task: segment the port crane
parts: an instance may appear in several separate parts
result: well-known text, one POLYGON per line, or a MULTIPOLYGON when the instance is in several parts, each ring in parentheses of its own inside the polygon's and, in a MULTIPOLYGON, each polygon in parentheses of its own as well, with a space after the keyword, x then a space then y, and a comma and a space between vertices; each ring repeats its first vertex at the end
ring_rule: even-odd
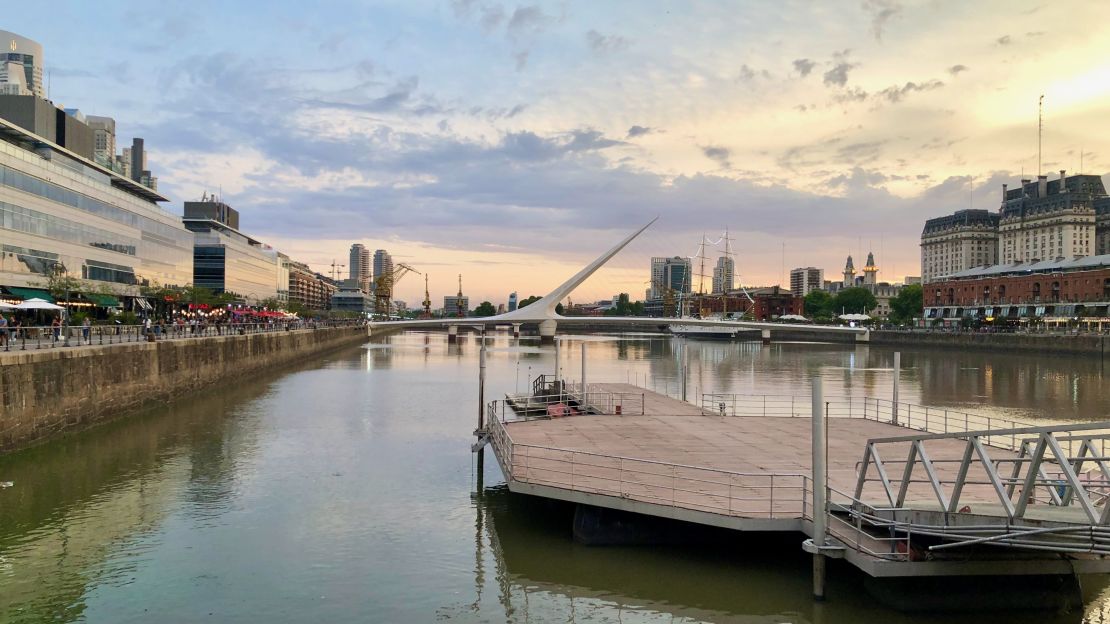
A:
POLYGON ((394 286, 406 275, 411 273, 422 274, 411 266, 403 263, 397 263, 390 272, 375 277, 374 284, 375 314, 382 315, 388 318, 391 313, 391 304, 394 286))

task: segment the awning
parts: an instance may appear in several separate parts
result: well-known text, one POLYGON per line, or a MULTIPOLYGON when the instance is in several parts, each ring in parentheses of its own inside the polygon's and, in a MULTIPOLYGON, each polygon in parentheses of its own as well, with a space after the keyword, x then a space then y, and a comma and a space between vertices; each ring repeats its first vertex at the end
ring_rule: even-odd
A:
POLYGON ((42 299, 51 303, 55 303, 55 298, 50 294, 48 290, 35 288, 19 287, 13 287, 7 286, 4 288, 13 295, 21 298, 25 300, 36 298, 42 299))
POLYGON ((116 297, 109 295, 87 293, 83 293, 83 297, 98 306, 107 308, 110 307, 120 307, 120 302, 116 297))
POLYGON ((142 309, 147 311, 152 310, 152 306, 145 298, 141 297, 137 297, 132 301, 142 309))

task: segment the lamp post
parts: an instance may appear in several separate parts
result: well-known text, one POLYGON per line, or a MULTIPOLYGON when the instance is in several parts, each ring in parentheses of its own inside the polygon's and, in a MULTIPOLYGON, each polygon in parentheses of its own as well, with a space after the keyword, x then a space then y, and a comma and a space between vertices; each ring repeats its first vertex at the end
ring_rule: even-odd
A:
POLYGON ((69 306, 70 300, 68 270, 64 264, 55 265, 55 276, 59 271, 59 266, 64 276, 63 283, 65 293, 64 298, 67 305, 63 305, 63 328, 64 338, 63 347, 70 347, 69 338, 69 306))

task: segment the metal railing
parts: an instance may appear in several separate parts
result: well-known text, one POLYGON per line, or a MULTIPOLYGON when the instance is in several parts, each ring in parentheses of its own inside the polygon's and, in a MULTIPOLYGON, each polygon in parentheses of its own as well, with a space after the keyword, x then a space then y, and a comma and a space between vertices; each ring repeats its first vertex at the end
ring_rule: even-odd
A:
POLYGON ((510 478, 517 482, 610 496, 652 504, 741 518, 802 519, 807 515, 809 477, 803 474, 785 473, 745 473, 551 447, 525 444, 512 444, 507 448, 510 478))
POLYGON ((1089 526, 1110 527, 1110 459, 1103 450, 1110 435, 1110 422, 943 434, 929 434, 872 439, 867 441, 852 500, 859 505, 865 495, 878 496, 892 508, 903 508, 910 496, 936 501, 938 509, 950 513, 961 511, 961 498, 969 487, 979 487, 979 502, 984 497, 999 505, 1008 523, 1022 521, 1031 505, 1078 508, 1082 514, 1060 515, 1058 521, 1089 526), (991 456, 983 439, 988 435, 1019 439, 1020 452, 991 456), (884 459, 879 451, 901 453, 905 447, 905 459, 884 459), (924 478, 913 477, 918 470, 924 473, 924 478), (877 493, 868 483, 881 485, 877 493))
POLYGON ((270 323, 179 324, 155 325, 148 329, 142 325, 40 326, 9 326, 6 330, 0 330, 0 351, 28 350, 60 348, 66 346, 108 345, 152 341, 183 340, 223 336, 241 335, 334 327, 354 327, 362 325, 361 321, 353 320, 311 321, 278 321, 270 323))
POLYGON ((496 419, 505 422, 517 419, 545 418, 550 417, 547 410, 548 406, 561 404, 574 411, 559 415, 583 414, 604 415, 643 415, 645 411, 645 394, 601 391, 590 391, 584 395, 577 391, 570 391, 559 394, 533 396, 529 395, 515 395, 503 400, 491 401, 487 406, 487 416, 490 421, 496 419))
MULTIPOLYGON (((1000 429, 982 437, 983 443, 989 446, 1019 451, 1021 439, 1012 431, 1034 425, 1008 418, 977 414, 955 410, 869 397, 826 396, 826 416, 834 418, 860 418, 899 426, 924 432, 945 434, 1000 429)), ((701 408, 723 416, 756 417, 811 417, 810 396, 707 393, 701 395, 701 408)))

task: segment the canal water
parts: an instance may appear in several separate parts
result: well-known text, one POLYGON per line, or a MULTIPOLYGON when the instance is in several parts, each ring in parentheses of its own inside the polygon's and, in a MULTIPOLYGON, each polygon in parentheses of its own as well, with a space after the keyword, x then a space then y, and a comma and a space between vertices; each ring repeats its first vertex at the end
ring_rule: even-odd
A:
MULTIPOLYGON (((475 462, 469 449, 477 413, 477 343, 470 335, 449 346, 445 335, 412 332, 383 338, 264 376, 232 383, 39 447, 0 458, 0 519, 0 622, 696 622, 1104 622, 1110 613, 1110 593, 1103 578, 1084 577, 1088 608, 1070 613, 900 614, 875 605, 868 597, 863 576, 844 565, 831 567, 828 602, 816 606, 810 599, 810 567, 797 535, 753 539, 716 534, 698 544, 661 547, 585 547, 572 542, 568 507, 507 494, 495 462, 487 457, 484 493, 476 493, 475 462)), ((1110 415, 1110 382, 1096 359, 903 350, 901 396, 907 401, 945 408, 986 412, 1020 420, 1097 420, 1110 415)), ((759 344, 690 341, 688 393, 805 394, 812 376, 821 375, 827 393, 889 397, 893 352, 879 347, 795 343, 759 344)), ((570 337, 561 350, 564 376, 578 379, 582 344, 587 345, 589 381, 630 381, 678 393, 679 350, 667 336, 570 337)), ((498 334, 491 341, 487 398, 530 387, 532 377, 552 371, 553 350, 498 334)))

